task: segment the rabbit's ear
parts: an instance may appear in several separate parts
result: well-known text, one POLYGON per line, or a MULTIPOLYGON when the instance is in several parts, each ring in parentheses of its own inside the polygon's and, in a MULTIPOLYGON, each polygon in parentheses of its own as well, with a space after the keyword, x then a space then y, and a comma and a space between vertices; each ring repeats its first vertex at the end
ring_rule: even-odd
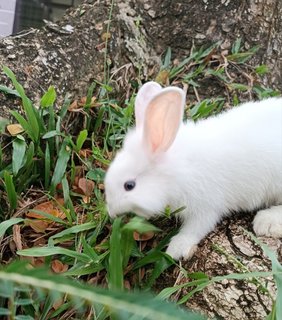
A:
POLYGON ((162 88, 158 83, 151 81, 146 83, 139 89, 135 101, 135 111, 136 127, 141 128, 144 124, 144 122, 145 112, 149 102, 162 90, 162 88))
POLYGON ((183 90, 173 87, 164 89, 150 101, 145 114, 145 119, 143 137, 146 147, 148 147, 150 153, 156 154, 167 151, 173 142, 175 138, 181 123, 184 109, 185 99, 185 94, 183 90))

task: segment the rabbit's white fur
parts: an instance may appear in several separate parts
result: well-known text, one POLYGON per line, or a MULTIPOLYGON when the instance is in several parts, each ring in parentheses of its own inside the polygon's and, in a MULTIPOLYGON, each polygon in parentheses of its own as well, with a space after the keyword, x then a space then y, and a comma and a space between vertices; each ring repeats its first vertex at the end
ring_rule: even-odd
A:
MULTIPOLYGON (((111 164, 105 179, 106 197, 109 213, 112 217, 127 212, 132 212, 148 218, 161 213, 168 204, 173 210, 185 206, 185 210, 181 214, 183 221, 182 229, 170 242, 167 252, 175 259, 190 257, 199 241, 216 226, 222 217, 234 211, 251 211, 263 208, 269 209, 259 211, 254 220, 254 231, 259 235, 282 237, 282 98, 272 98, 257 102, 249 102, 213 117, 194 123, 190 121, 184 124, 169 123, 170 118, 179 119, 171 113, 167 116, 168 126, 176 129, 176 137, 172 136, 170 144, 162 147, 155 146, 158 142, 150 142, 150 133, 147 132, 150 127, 148 117, 154 117, 153 103, 157 106, 165 103, 166 95, 180 98, 175 103, 171 102, 175 111, 182 114, 185 100, 184 92, 177 88, 171 87, 164 89, 154 82, 149 82, 139 90, 136 100, 136 114, 138 126, 128 132, 122 149, 111 164), (124 182, 132 180, 136 182, 135 189, 128 191, 124 190, 124 182)), ((155 116, 160 123, 165 118, 165 114, 155 116)), ((152 133, 159 122, 151 124, 152 133)))

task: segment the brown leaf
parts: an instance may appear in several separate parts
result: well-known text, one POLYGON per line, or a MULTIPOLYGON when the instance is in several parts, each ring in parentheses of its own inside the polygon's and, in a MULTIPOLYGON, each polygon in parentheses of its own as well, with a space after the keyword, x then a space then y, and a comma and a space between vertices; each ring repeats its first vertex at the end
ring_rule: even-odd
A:
MULTIPOLYGON (((82 97, 78 103, 80 107, 84 107, 85 106, 87 101, 87 97, 85 96, 86 97, 82 97)), ((95 107, 96 105, 100 105, 96 103, 96 97, 93 96, 90 101, 90 105, 89 103, 88 107, 95 107)))
MULTIPOLYGON (((81 109, 85 106, 87 99, 86 95, 84 98, 83 96, 80 100, 76 100, 71 103, 68 109, 68 111, 72 112, 76 111, 80 111, 78 110, 81 109)), ((98 103, 96 103, 97 98, 96 97, 92 97, 89 105, 87 106, 91 108, 96 106, 100 104, 98 103)))
POLYGON ((68 265, 64 264, 59 260, 56 259, 52 261, 51 266, 52 269, 54 273, 60 273, 64 272, 68 270, 68 265))
POLYGON ((33 266, 38 267, 43 266, 45 261, 45 257, 32 257, 32 262, 31 262, 33 266))
MULTIPOLYGON (((64 219, 65 218, 65 214, 59 209, 53 201, 46 201, 46 202, 39 204, 32 209, 44 212, 51 215, 55 217, 60 217, 58 218, 64 219)), ((28 218, 43 219, 46 221, 53 222, 39 213, 31 211, 29 211, 26 215, 28 218)))
MULTIPOLYGON (((30 211, 26 213, 26 217, 31 218, 33 218, 31 220, 27 220, 25 224, 30 227, 37 233, 44 233, 46 230, 53 222, 52 220, 48 219, 41 214, 37 212, 30 211)), ((38 210, 58 218, 65 219, 66 217, 65 213, 62 211, 54 201, 46 201, 34 207, 33 210, 38 210)), ((64 202, 62 198, 55 199, 59 204, 63 204, 64 202)))
POLYGON ((27 220, 25 223, 26 226, 30 226, 36 233, 44 233, 47 228, 48 228, 49 224, 49 222, 43 220, 31 219, 32 220, 27 220))
POLYGON ((34 241, 33 243, 34 247, 36 247, 41 246, 41 247, 46 245, 47 243, 47 239, 45 237, 39 236, 41 237, 37 237, 34 241))
POLYGON ((77 100, 76 100, 72 102, 68 108, 68 112, 69 110, 70 112, 79 108, 80 108, 78 104, 77 100))
POLYGON ((55 198, 56 202, 56 203, 61 204, 59 205, 64 206, 65 202, 64 203, 64 198, 58 197, 55 198))
POLYGON ((7 128, 6 126, 8 133, 9 131, 10 135, 15 136, 24 131, 23 127, 19 124, 9 124, 11 125, 7 125, 7 128))
POLYGON ((85 96, 81 98, 79 102, 79 105, 82 107, 86 104, 87 98, 86 96, 85 96))
POLYGON ((92 154, 92 150, 90 149, 81 149, 79 152, 79 156, 83 158, 87 158, 91 156, 92 154))
POLYGON ((147 241, 153 238, 154 237, 154 233, 153 231, 149 231, 141 234, 135 231, 134 230, 133 235, 134 239, 137 241, 147 241))
POLYGON ((89 197, 91 196, 94 189, 95 184, 94 181, 84 178, 80 178, 78 181, 78 187, 82 192, 84 195, 89 197))

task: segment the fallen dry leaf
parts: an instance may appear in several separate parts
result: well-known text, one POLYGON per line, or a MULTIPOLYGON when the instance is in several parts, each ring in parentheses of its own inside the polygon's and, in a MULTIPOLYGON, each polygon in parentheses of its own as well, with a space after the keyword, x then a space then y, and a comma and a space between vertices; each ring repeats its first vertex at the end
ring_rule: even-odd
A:
MULTIPOLYGON (((72 112, 73 111, 79 111, 78 109, 84 108, 87 100, 87 97, 82 97, 82 98, 78 100, 74 100, 70 105, 68 108, 68 111, 72 112)), ((99 103, 96 103, 96 97, 92 97, 89 105, 87 106, 91 108, 99 105, 99 103)))
MULTIPOLYGON (((43 233, 53 222, 53 221, 45 217, 41 214, 38 212, 30 211, 26 213, 26 217, 31 218, 31 219, 26 221, 26 225, 31 227, 35 232, 39 233, 43 233)), ((56 202, 52 201, 47 201, 40 204, 39 204, 32 209, 34 210, 41 211, 48 214, 61 219, 65 219, 66 217, 65 213, 58 207, 58 204, 62 204, 64 203, 63 199, 59 198, 55 200, 59 203, 57 204, 56 202)))
MULTIPOLYGON (((52 201, 46 201, 34 207, 33 210, 41 211, 51 215, 62 219, 66 218, 66 217, 63 211, 60 210, 56 204, 52 201)), ((45 217, 41 214, 37 212, 29 211, 26 215, 28 218, 43 219, 47 221, 51 222, 50 220, 45 217)), ((59 199, 57 199, 55 200, 61 204, 61 203, 59 199)))
POLYGON ((47 239, 43 236, 38 237, 38 235, 35 240, 33 242, 34 247, 38 247, 41 246, 41 247, 46 245, 47 243, 47 239))
POLYGON ((64 264, 59 260, 56 259, 52 261, 51 265, 51 269, 52 269, 54 273, 60 273, 64 272, 68 270, 68 265, 64 264))
POLYGON ((72 102, 68 108, 68 111, 72 111, 77 109, 81 107, 78 106, 78 104, 77 100, 76 100, 72 102))
POLYGON ((9 131, 10 135, 15 136, 24 131, 23 127, 19 124, 9 124, 11 125, 7 125, 7 128, 6 126, 8 133, 9 131))
MULTIPOLYGON (((91 99, 90 104, 87 106, 91 108, 93 107, 100 106, 101 104, 96 102, 97 99, 94 95, 91 99)), ((87 97, 83 97, 81 100, 81 102, 83 105, 84 106, 85 106, 87 97)))
POLYGON ((65 200, 64 202, 64 198, 58 197, 55 198, 56 203, 57 203, 62 206, 64 206, 65 200))
POLYGON ((146 232, 141 234, 135 231, 133 233, 133 238, 137 241, 147 241, 153 238, 154 236, 154 232, 152 231, 146 232))
POLYGON ((35 267, 39 267, 43 266, 45 261, 45 257, 32 257, 31 264, 35 267))
POLYGON ((83 158, 87 158, 91 156, 92 154, 92 150, 90 149, 81 149, 79 152, 79 156, 83 158))
POLYGON ((49 226, 49 222, 43 220, 31 219, 30 220, 26 220, 25 223, 26 226, 30 226, 36 233, 41 233, 45 232, 45 231, 48 227, 49 226))
POLYGON ((89 197, 92 195, 95 185, 94 181, 84 178, 79 178, 77 186, 78 188, 77 192, 86 196, 89 197))

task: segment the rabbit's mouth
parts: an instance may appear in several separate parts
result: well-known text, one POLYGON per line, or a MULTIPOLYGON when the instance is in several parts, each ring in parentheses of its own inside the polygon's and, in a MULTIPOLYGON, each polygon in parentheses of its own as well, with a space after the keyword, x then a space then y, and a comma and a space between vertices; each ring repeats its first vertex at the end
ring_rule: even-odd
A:
POLYGON ((112 218, 116 218, 116 217, 124 214, 126 213, 118 210, 116 209, 118 208, 111 208, 108 206, 107 205, 107 210, 110 217, 112 218))
POLYGON ((161 213, 153 211, 152 210, 147 208, 136 206, 129 209, 131 210, 118 210, 118 208, 109 208, 109 205, 108 208, 108 213, 111 218, 115 218, 122 215, 128 214, 132 214, 132 213, 144 218, 147 219, 157 216, 161 213))
POLYGON ((115 218, 119 216, 124 215, 128 213, 132 213, 132 211, 130 210, 122 209, 116 206, 117 207, 111 207, 108 205, 107 204, 107 209, 108 213, 111 218, 115 218))

